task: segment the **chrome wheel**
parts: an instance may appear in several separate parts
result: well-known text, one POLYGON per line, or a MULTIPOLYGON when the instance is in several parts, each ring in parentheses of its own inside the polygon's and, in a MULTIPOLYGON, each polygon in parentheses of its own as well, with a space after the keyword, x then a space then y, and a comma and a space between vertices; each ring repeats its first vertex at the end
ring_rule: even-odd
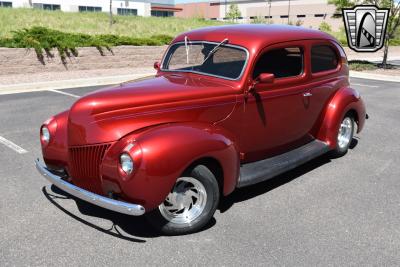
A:
POLYGON ((349 145, 351 141, 352 137, 353 129, 353 123, 351 118, 347 117, 345 117, 340 126, 338 135, 337 139, 338 145, 340 149, 346 149, 349 145))
POLYGON ((206 190, 203 184, 199 181, 191 177, 180 177, 177 181, 174 187, 165 200, 159 207, 160 213, 167 221, 178 224, 185 224, 190 223, 200 216, 204 210, 207 200, 207 195, 206 190))

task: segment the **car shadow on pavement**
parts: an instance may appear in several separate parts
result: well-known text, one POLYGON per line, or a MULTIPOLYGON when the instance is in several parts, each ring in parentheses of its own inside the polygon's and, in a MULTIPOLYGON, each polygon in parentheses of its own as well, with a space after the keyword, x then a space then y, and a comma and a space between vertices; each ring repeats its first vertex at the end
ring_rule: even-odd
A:
MULTIPOLYGON (((42 189, 44 196, 57 208, 74 219, 86 225, 106 234, 129 241, 141 243, 145 243, 147 241, 139 238, 152 238, 160 236, 158 232, 152 228, 144 216, 135 217, 111 211, 91 204, 81 200, 52 185, 50 193, 44 186, 42 189), (60 204, 58 200, 73 200, 76 202, 78 209, 83 215, 105 219, 112 222, 112 226, 108 229, 103 228, 69 211, 60 204)), ((226 197, 222 198, 218 208, 222 214, 236 203, 250 199, 266 193, 291 181, 321 166, 331 162, 330 154, 325 154, 298 167, 266 181, 247 187, 236 189, 233 193, 226 197)), ((214 217, 201 231, 211 228, 217 223, 214 217)), ((356 148, 358 141, 355 137, 350 145, 350 149, 356 148)))
POLYGON ((219 208, 220 212, 223 213, 229 209, 235 204, 258 196, 266 193, 285 184, 290 182, 295 179, 331 161, 328 155, 323 155, 302 165, 294 169, 260 183, 253 185, 241 188, 236 189, 233 193, 222 199, 220 203, 219 208))
MULTIPOLYGON (((51 203, 60 210, 74 219, 86 225, 106 234, 129 241, 141 243, 145 243, 147 241, 136 237, 145 238, 150 238, 159 237, 160 235, 148 222, 144 216, 135 217, 115 212, 102 208, 81 200, 73 196, 53 185, 51 187, 51 192, 44 186, 42 189, 43 194, 49 201, 51 203), (92 222, 91 222, 80 216, 75 214, 63 207, 59 200, 74 200, 80 213, 84 215, 108 220, 112 222, 112 226, 108 229, 99 226, 92 222)), ((210 222, 201 231, 210 228, 216 224, 215 218, 212 218, 210 222)))
MULTIPOLYGON (((328 163, 333 159, 329 153, 327 153, 306 163, 292 170, 286 172, 275 177, 260 183, 250 186, 242 188, 236 189, 233 193, 222 199, 218 208, 222 214, 225 212, 235 204, 258 196, 264 194, 293 180, 307 173, 328 163)), ((357 146, 358 142, 357 137, 354 137, 351 142, 349 148, 353 149, 357 146)))

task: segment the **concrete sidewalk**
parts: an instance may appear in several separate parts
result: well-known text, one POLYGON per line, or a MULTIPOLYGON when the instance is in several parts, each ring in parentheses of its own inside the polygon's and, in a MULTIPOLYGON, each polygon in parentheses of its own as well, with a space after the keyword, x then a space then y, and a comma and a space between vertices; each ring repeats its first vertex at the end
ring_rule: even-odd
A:
MULTIPOLYGON (((384 48, 376 52, 371 53, 367 53, 363 52, 364 53, 358 53, 354 51, 347 47, 344 47, 345 52, 347 56, 348 60, 365 60, 373 62, 378 62, 383 60, 384 50, 384 48)), ((389 61, 394 60, 400 60, 400 46, 392 46, 390 47, 389 48, 388 59, 389 61)))

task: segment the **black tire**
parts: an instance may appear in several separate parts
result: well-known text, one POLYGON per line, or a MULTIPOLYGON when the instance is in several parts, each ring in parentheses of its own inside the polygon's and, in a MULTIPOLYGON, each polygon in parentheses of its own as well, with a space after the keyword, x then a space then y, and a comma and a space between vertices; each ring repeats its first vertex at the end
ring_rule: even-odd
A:
POLYGON ((146 217, 151 225, 164 235, 182 235, 196 232, 202 229, 212 218, 219 204, 220 194, 219 186, 215 176, 205 165, 198 165, 185 175, 185 177, 193 178, 203 185, 206 193, 206 199, 204 208, 200 214, 196 218, 189 222, 181 223, 176 223, 166 219, 165 215, 161 213, 163 203, 157 208, 146 215, 146 217))
POLYGON ((350 146, 351 145, 354 134, 355 122, 353 116, 350 114, 346 114, 342 120, 337 131, 338 132, 337 137, 337 142, 336 147, 335 149, 331 151, 331 156, 334 158, 342 157, 343 156, 347 153, 350 146), (351 128, 349 134, 348 142, 345 142, 340 145, 339 141, 339 137, 341 134, 340 130, 341 130, 343 124, 348 123, 346 122, 350 122, 349 124, 351 128))

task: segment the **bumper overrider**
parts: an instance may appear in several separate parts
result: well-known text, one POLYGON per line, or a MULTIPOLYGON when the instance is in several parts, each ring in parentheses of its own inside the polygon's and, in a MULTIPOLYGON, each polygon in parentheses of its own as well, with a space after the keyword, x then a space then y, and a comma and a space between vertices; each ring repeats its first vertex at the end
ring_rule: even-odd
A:
POLYGON ((46 166, 40 163, 38 159, 35 162, 36 168, 42 176, 46 178, 49 182, 71 195, 82 200, 103 208, 114 211, 116 212, 134 216, 139 216, 145 214, 145 208, 141 205, 129 203, 113 199, 96 194, 83 189, 72 184, 66 181, 59 176, 54 174, 46 168, 46 166))

